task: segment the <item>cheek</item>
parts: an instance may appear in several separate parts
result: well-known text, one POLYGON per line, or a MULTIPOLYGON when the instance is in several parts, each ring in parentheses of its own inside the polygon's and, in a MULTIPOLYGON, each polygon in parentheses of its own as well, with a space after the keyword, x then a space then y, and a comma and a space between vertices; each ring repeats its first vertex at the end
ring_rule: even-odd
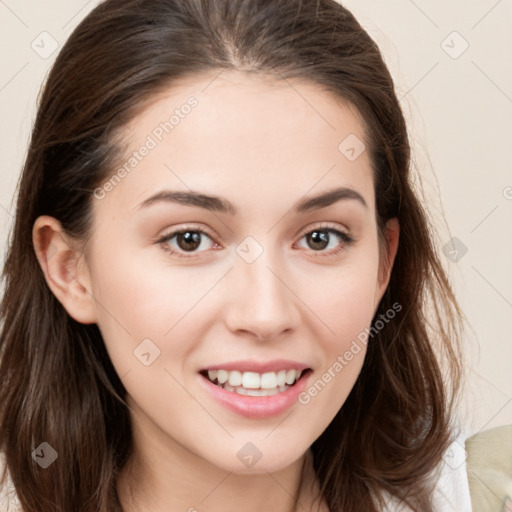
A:
POLYGON ((340 266, 339 270, 327 273, 317 281, 318 286, 308 288, 303 290, 302 295, 307 298, 306 303, 325 327, 324 331, 326 334, 323 338, 329 351, 339 351, 366 328, 371 322, 374 311, 374 302, 377 274, 377 266, 375 261, 368 259, 360 258, 344 266, 340 266))
MULTIPOLYGON (((108 351, 119 374, 127 371, 134 365, 139 345, 144 342, 152 356, 165 353, 169 353, 173 360, 180 360, 187 350, 191 350, 191 344, 171 343, 174 335, 182 326, 181 321, 199 302, 206 286, 197 286, 198 276, 191 269, 158 267, 136 258, 132 255, 116 254, 104 259, 98 258, 98 263, 94 269, 94 279, 93 294, 97 302, 98 324, 108 351)), ((157 363, 162 363, 162 357, 157 363)))
POLYGON ((365 357, 369 331, 374 311, 374 300, 377 275, 377 261, 360 253, 360 257, 352 260, 344 266, 340 266, 339 271, 332 273, 328 279, 318 281, 321 286, 308 291, 308 303, 323 326, 317 336, 322 353, 322 362, 299 402, 314 408, 324 418, 332 419, 343 404, 354 385, 362 367, 365 357))
MULTIPOLYGON (((343 289, 332 295, 330 301, 325 303, 323 310, 325 313, 323 317, 325 322, 333 332, 323 338, 324 361, 322 371, 330 372, 321 379, 327 382, 335 381, 333 388, 337 388, 343 395, 350 390, 356 379, 362 366, 366 350, 367 334, 370 326, 373 313, 372 303, 373 293, 372 282, 365 283, 360 280, 355 280, 353 287, 348 279, 343 289)), ((338 398, 341 399, 341 395, 337 394, 338 398)))
POLYGON ((321 291, 316 292, 317 306, 316 311, 322 322, 330 328, 322 329, 323 335, 318 337, 322 348, 322 363, 315 371, 306 388, 299 397, 299 403, 305 407, 311 415, 322 420, 313 427, 319 429, 312 432, 314 438, 320 435, 327 424, 333 419, 345 402, 359 375, 364 362, 367 346, 369 329, 373 315, 373 306, 376 270, 370 265, 365 268, 352 269, 352 272, 341 272, 339 282, 333 281, 321 291))

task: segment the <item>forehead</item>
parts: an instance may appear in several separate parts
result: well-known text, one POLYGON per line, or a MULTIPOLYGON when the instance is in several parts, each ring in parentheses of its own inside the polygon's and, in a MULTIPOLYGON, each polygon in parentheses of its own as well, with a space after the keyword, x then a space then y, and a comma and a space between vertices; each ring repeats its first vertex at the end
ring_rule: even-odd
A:
MULTIPOLYGON (((225 70, 220 73, 208 73, 181 78, 165 89, 150 97, 124 130, 125 135, 144 135, 152 132, 159 124, 163 125, 174 117, 171 128, 176 146, 181 133, 185 135, 193 132, 205 142, 212 136, 222 137, 222 129, 233 138, 246 142, 249 133, 255 142, 263 141, 269 147, 271 141, 280 146, 286 145, 288 138, 283 140, 272 136, 286 134, 297 138, 301 135, 313 145, 323 139, 326 146, 350 130, 365 140, 364 121, 356 108, 347 101, 321 85, 307 80, 295 78, 279 79, 274 76, 225 70), (192 96, 197 105, 191 110, 186 106, 192 96)), ((168 145, 172 147, 172 140, 167 140, 168 145)), ((186 143, 190 140, 179 140, 186 143)))
POLYGON ((118 168, 124 166, 126 175, 109 195, 109 200, 116 198, 129 210, 157 189, 213 191, 223 196, 245 196, 239 206, 250 197, 265 197, 269 190, 279 190, 293 201, 311 192, 316 193, 333 186, 352 186, 365 195, 369 205, 373 203, 373 179, 365 139, 364 122, 355 108, 317 84, 299 79, 278 80, 273 77, 224 70, 182 79, 150 98, 122 131, 125 151, 118 168), (137 155, 145 146, 144 156, 137 155))

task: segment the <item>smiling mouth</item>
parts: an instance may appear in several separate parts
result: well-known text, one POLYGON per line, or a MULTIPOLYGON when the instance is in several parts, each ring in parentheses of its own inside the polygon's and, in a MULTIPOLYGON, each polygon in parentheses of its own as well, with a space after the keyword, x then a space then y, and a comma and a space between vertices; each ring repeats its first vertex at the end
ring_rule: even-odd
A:
POLYGON ((204 370, 199 373, 211 382, 227 391, 236 393, 240 395, 255 396, 259 397, 264 396, 272 396, 285 391, 291 387, 295 386, 297 382, 312 370, 310 368, 303 370, 293 369, 274 372, 259 373, 255 372, 246 372, 222 370, 204 370))

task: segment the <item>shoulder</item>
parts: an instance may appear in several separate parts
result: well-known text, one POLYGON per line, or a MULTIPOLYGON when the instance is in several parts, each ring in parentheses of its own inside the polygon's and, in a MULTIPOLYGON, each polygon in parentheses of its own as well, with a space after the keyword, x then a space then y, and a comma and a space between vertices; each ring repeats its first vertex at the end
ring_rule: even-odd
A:
POLYGON ((466 439, 465 446, 467 454, 467 473, 474 511, 483 510, 502 512, 512 511, 512 425, 506 425, 479 432, 466 439))
POLYGON ((441 512, 450 512, 454 510, 462 512, 512 512, 512 425, 502 426, 468 435, 467 431, 459 430, 455 439, 443 456, 434 495, 434 510, 441 512))
POLYGON ((4 454, 0 452, 0 512, 22 512, 21 506, 17 497, 16 492, 8 471, 5 465, 5 461, 4 454))
POLYGON ((466 440, 468 436, 468 432, 459 428, 457 432, 454 440, 443 455, 439 470, 439 477, 437 481, 434 493, 434 507, 436 511, 445 512, 456 510, 462 512, 471 512, 475 509, 472 504, 470 490, 467 475, 467 452, 465 446, 466 440))
MULTIPOLYGON (((431 474, 431 477, 434 487, 432 499, 433 503, 433 509, 437 512, 479 512, 486 509, 473 508, 471 498, 467 475, 465 442, 467 438, 467 432, 458 428, 454 433, 454 440, 443 455, 440 463, 431 474)), ((384 493, 385 505, 383 512, 411 512, 411 509, 388 495, 384 493)))

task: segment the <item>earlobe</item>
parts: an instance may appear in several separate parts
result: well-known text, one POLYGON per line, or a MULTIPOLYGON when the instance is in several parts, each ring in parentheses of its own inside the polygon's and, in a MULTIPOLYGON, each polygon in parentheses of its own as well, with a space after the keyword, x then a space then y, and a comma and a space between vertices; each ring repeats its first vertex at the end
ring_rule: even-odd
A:
POLYGON ((87 324, 96 322, 96 311, 94 299, 90 292, 90 276, 89 271, 81 253, 71 239, 67 236, 58 220, 49 216, 39 216, 34 223, 32 236, 35 253, 50 289, 72 318, 81 323, 87 324))
POLYGON ((382 298, 389 283, 393 266, 398 248, 399 242, 400 227, 398 218, 396 218, 389 219, 386 224, 385 237, 387 241, 387 248, 385 245, 381 255, 378 276, 378 283, 376 288, 375 303, 376 308, 382 298))

